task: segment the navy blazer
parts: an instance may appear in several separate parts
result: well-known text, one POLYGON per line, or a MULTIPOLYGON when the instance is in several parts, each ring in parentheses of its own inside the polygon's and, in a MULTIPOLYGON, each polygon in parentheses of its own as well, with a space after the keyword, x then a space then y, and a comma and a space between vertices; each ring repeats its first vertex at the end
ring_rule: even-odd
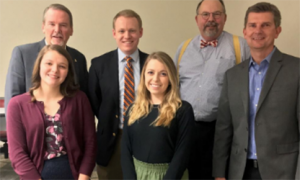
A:
MULTIPOLYGON (((117 139, 120 121, 119 117, 121 112, 119 106, 120 102, 119 95, 119 84, 118 61, 118 50, 114 50, 105 54, 95 58, 91 62, 91 66, 89 72, 89 90, 90 100, 94 114, 98 118, 97 133, 97 142, 98 148, 97 159, 96 161, 98 165, 107 166, 112 155, 116 144, 116 139, 117 139)), ((148 55, 140 51, 139 50, 140 64, 140 70, 141 70, 148 55)))

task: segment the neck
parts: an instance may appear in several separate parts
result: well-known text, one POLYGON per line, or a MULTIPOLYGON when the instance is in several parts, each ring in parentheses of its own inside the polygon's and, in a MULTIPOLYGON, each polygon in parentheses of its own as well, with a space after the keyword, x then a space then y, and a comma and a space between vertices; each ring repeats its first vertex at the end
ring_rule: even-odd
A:
POLYGON ((251 54, 253 61, 257 63, 258 64, 259 64, 273 51, 273 47, 267 50, 263 49, 265 50, 259 49, 250 49, 251 54))
POLYGON ((34 90, 34 92, 33 92, 35 97, 38 101, 42 101, 46 102, 45 101, 61 99, 63 96, 60 91, 60 87, 55 87, 55 88, 47 86, 43 86, 41 85, 38 89, 34 90))
POLYGON ((154 104, 161 104, 161 103, 163 99, 163 97, 159 97, 152 95, 151 96, 151 103, 154 104))

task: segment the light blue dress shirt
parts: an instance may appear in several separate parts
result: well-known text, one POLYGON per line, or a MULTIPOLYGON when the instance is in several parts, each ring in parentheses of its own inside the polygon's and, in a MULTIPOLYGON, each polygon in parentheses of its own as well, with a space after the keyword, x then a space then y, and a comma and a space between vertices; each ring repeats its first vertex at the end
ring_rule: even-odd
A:
MULTIPOLYGON (((119 67, 118 65, 119 79, 119 93, 120 105, 119 103, 120 111, 120 117, 119 115, 120 120, 120 124, 119 128, 122 129, 123 125, 123 113, 124 95, 124 75, 126 63, 126 61, 124 58, 126 57, 126 53, 125 55, 118 47, 118 61, 119 67)), ((134 85, 135 92, 135 96, 136 95, 137 90, 140 80, 140 60, 138 48, 134 53, 129 56, 134 60, 131 62, 133 69, 135 87, 134 85)))
POLYGON ((255 140, 255 122, 256 112, 260 94, 262 89, 266 73, 268 69, 271 58, 276 48, 275 46, 273 50, 258 66, 251 57, 249 65, 249 93, 250 97, 249 106, 249 123, 248 121, 249 127, 248 125, 249 131, 248 152, 248 159, 257 159, 256 145, 255 140))
MULTIPOLYGON (((219 100, 221 92, 225 72, 236 64, 235 52, 233 42, 233 35, 224 31, 218 38, 218 43, 217 47, 208 46, 204 48, 200 49, 200 43, 203 38, 199 35, 192 39, 185 51, 182 57, 179 66, 177 62, 183 43, 179 47, 173 62, 179 67, 180 90, 182 100, 188 101, 193 107, 196 122, 197 121, 210 122, 216 120, 219 100)), ((243 38, 239 37, 241 56, 241 60, 243 61, 250 58, 250 51, 246 41, 243 38)))

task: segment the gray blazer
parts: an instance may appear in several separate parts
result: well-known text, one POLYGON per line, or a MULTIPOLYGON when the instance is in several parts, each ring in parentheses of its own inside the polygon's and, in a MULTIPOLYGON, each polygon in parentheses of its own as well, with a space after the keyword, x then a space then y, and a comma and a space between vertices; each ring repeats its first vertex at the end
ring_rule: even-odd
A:
MULTIPOLYGON (((31 85, 31 78, 35 61, 40 51, 45 45, 45 39, 35 43, 18 46, 13 49, 12 55, 9 66, 6 78, 5 91, 5 110, 9 101, 12 97, 26 92, 30 89, 31 85)), ((75 71, 77 78, 76 78, 81 90, 84 91, 88 96, 88 75, 86 61, 85 56, 77 50, 67 46, 66 49, 74 60, 74 65, 75 71)))
MULTIPOLYGON (((300 113, 299 108, 299 59, 282 53, 276 49, 271 59, 260 96, 255 119, 255 137, 259 169, 262 179, 295 179, 297 164, 299 153, 299 119, 300 113)), ((247 157, 248 139, 249 135, 248 128, 249 106, 249 59, 227 71, 224 80, 224 84, 219 104, 218 117, 216 127, 213 155, 213 177, 225 177, 225 173, 228 159, 229 157, 229 179, 242 179, 246 163, 247 157)))

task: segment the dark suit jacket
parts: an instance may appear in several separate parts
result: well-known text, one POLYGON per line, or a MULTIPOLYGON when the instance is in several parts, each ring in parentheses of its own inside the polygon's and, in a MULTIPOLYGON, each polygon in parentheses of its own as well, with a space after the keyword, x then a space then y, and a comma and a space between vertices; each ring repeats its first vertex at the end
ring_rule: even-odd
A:
MULTIPOLYGON (((259 169, 262 179, 295 179, 297 164, 299 153, 299 137, 300 133, 299 122, 300 113, 299 108, 299 59, 282 53, 277 49, 273 55, 270 62, 268 71, 267 71, 257 107, 255 122, 255 138, 259 169)), ((242 179, 244 173, 247 156, 248 141, 249 135, 248 129, 249 109, 249 59, 227 71, 219 104, 218 117, 216 126, 215 139, 213 154, 213 177, 225 177, 226 161, 230 156, 229 169, 229 179, 242 179)))
MULTIPOLYGON (((31 80, 34 64, 38 55, 40 51, 45 45, 45 39, 35 43, 18 46, 13 49, 12 56, 10 62, 6 79, 5 90, 5 109, 9 101, 12 97, 23 93, 28 91, 31 87, 31 80)), ((87 94, 88 92, 88 75, 86 61, 85 56, 77 50, 67 46, 66 48, 69 53, 74 60, 74 64, 75 72, 77 77, 76 79, 80 86, 80 89, 87 94)))
MULTIPOLYGON (((116 142, 116 138, 119 134, 118 133, 120 121, 119 117, 122 112, 120 112, 119 103, 120 103, 119 94, 119 84, 118 61, 118 52, 119 51, 115 50, 95 58, 91 62, 91 66, 89 72, 89 89, 90 101, 92 105, 93 110, 95 114, 98 119, 97 132, 97 142, 98 148, 97 159, 96 161, 98 165, 107 166, 114 150, 116 142)), ((140 51, 139 50, 140 64, 141 70, 148 55, 140 51)))

